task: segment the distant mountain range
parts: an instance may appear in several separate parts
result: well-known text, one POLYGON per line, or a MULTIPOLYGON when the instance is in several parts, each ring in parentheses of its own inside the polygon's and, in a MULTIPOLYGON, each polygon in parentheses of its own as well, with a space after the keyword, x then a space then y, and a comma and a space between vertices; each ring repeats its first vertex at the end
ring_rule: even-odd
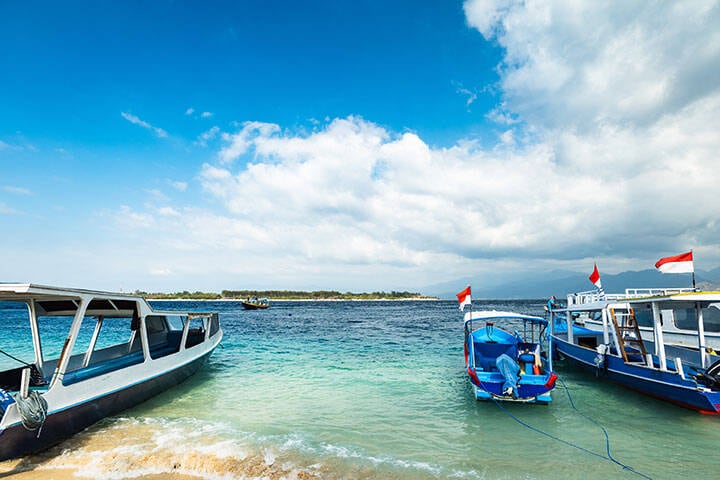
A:
MULTIPOLYGON (((589 273, 582 273, 563 270, 544 272, 541 277, 536 274, 519 274, 502 278, 498 277, 466 278, 425 287, 420 290, 426 295, 436 296, 442 299, 454 299, 456 293, 469 284, 472 286, 472 298, 477 299, 528 299, 549 298, 552 294, 563 300, 568 293, 594 290, 595 286, 588 280, 589 273)), ((601 280, 606 293, 623 293, 626 288, 672 288, 692 286, 691 274, 663 274, 654 269, 638 271, 629 271, 616 274, 605 274, 601 272, 601 280)), ((706 290, 720 290, 720 267, 707 271, 696 270, 696 286, 706 290)))

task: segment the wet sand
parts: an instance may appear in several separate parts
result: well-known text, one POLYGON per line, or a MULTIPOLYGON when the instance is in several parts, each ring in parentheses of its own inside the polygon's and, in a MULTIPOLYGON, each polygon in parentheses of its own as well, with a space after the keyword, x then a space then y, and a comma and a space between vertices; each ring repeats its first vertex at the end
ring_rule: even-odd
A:
POLYGON ((129 420, 120 420, 99 426, 95 426, 44 452, 0 463, 0 479, 9 478, 16 480, 64 480, 84 478, 163 480, 177 479, 188 480, 203 478, 234 478, 295 479, 308 480, 336 476, 316 465, 307 469, 297 467, 296 462, 261 452, 247 451, 247 448, 209 435, 194 435, 190 432, 177 432, 153 422, 145 423, 129 420))

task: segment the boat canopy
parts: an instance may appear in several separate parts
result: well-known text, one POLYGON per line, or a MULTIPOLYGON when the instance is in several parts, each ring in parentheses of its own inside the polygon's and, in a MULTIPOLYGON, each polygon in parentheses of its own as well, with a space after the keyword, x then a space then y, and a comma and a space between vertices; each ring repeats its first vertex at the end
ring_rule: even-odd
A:
MULTIPOLYGON (((151 310, 144 298, 137 295, 80 289, 64 288, 34 284, 0 283, 0 301, 34 303, 34 307, 38 316, 56 317, 63 316, 74 316, 81 304, 83 299, 89 299, 85 312, 85 316, 112 318, 138 317, 140 309, 151 310)), ((175 314, 178 312, 167 312, 156 310, 151 311, 156 314, 175 314)), ((203 315, 198 312, 194 315, 203 315)))
POLYGON ((530 321, 534 323, 547 324, 549 321, 543 318, 535 316, 522 314, 514 312, 500 311, 487 311, 483 310, 481 311, 470 311, 464 314, 464 321, 467 322, 480 320, 503 319, 510 319, 530 321))

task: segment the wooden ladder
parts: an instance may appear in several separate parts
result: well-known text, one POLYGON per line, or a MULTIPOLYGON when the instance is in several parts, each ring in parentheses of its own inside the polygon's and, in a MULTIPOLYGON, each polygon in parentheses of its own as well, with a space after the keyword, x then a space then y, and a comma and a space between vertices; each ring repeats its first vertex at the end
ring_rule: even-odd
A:
POLYGON ((617 312, 615 308, 610 308, 611 318, 614 326, 620 349, 624 361, 628 363, 628 354, 626 350, 626 345, 629 344, 638 348, 642 357, 642 363, 646 364, 647 354, 643 340, 638 326, 633 308, 628 308, 627 311, 617 312))

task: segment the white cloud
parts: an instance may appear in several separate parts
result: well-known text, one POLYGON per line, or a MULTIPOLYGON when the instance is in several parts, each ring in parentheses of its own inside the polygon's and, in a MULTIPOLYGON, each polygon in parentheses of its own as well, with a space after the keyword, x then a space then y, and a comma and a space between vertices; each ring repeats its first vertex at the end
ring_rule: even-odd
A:
POLYGON ((469 112, 471 106, 478 97, 477 93, 468 89, 464 87, 460 84, 456 84, 456 92, 461 95, 467 97, 466 102, 466 108, 469 112))
POLYGON ((33 193, 28 189, 26 188, 6 185, 1 187, 0 187, 3 191, 14 194, 19 195, 30 195, 33 193))
POLYGON ((157 137, 162 138, 167 137, 167 132, 161 128, 156 127, 134 115, 125 112, 121 112, 121 116, 131 123, 140 126, 149 130, 153 131, 157 137))
POLYGON ((21 212, 17 210, 12 208, 1 202, 0 203, 0 215, 16 215, 21 213, 21 212))
POLYGON ((208 111, 203 111, 200 116, 203 118, 208 118, 213 116, 213 113, 208 111))
POLYGON ((275 124, 260 122, 244 122, 241 131, 235 134, 231 134, 223 133, 222 138, 230 143, 219 152, 219 157, 222 163, 230 163, 237 159, 241 156, 245 154, 248 148, 256 137, 265 137, 280 130, 279 126, 275 124))
POLYGON ((639 2, 568 2, 560 0, 545 2, 528 2, 469 0, 464 5, 469 24, 477 28, 486 38, 496 40, 507 52, 500 67, 503 96, 509 108, 529 122, 551 128, 572 128, 582 131, 591 130, 601 123, 618 123, 643 126, 656 122, 665 114, 676 112, 688 105, 716 92, 720 83, 720 36, 717 32, 720 16, 716 1, 643 3, 639 2))
POLYGON ((156 224, 155 218, 151 215, 146 213, 138 212, 133 211, 129 206, 123 205, 120 209, 119 213, 114 217, 118 223, 128 228, 149 228, 155 226, 156 224))
POLYGON ((148 245, 159 265, 176 265, 173 275, 198 275, 210 269, 215 276, 271 287, 393 288, 399 285, 423 286, 496 268, 524 270, 534 266, 585 268, 602 255, 602 270, 650 268, 658 257, 694 248, 699 268, 714 268, 720 261, 720 205, 714 192, 720 179, 715 159, 720 148, 720 35, 713 26, 720 24, 720 10, 714 2, 644 4, 640 3, 471 1, 464 4, 469 24, 505 49, 500 79, 501 102, 486 116, 500 123, 496 145, 462 140, 446 148, 437 148, 415 133, 393 131, 356 116, 314 124, 312 132, 290 130, 273 123, 245 121, 232 133, 213 132, 223 143, 215 159, 204 163, 198 177, 207 202, 188 207, 167 205, 136 211, 125 206, 120 213, 128 232, 134 231, 154 244, 148 245))
POLYGON ((217 137, 218 133, 220 132, 220 128, 217 126, 213 126, 208 130, 204 132, 199 135, 197 141, 195 142, 197 145, 205 147, 209 141, 217 137))
POLYGON ((168 198, 161 190, 157 189, 147 189, 146 191, 153 200, 158 201, 163 201, 163 202, 168 200, 168 198))
POLYGON ((23 146, 19 145, 15 145, 4 142, 0 140, 0 151, 20 151, 24 150, 37 151, 37 148, 30 144, 27 144, 23 146))
POLYGON ((179 181, 167 180, 168 184, 174 188, 175 189, 182 192, 186 191, 188 186, 187 182, 181 181, 179 181))
POLYGON ((191 107, 189 108, 185 111, 185 115, 192 115, 194 112, 195 111, 194 108, 191 107))
POLYGON ((180 213, 175 209, 171 207, 162 207, 158 209, 158 214, 164 216, 180 217, 180 213))
POLYGON ((164 277, 171 276, 173 273, 172 269, 165 267, 156 267, 158 268, 153 268, 149 270, 148 274, 155 276, 159 276, 164 277))

